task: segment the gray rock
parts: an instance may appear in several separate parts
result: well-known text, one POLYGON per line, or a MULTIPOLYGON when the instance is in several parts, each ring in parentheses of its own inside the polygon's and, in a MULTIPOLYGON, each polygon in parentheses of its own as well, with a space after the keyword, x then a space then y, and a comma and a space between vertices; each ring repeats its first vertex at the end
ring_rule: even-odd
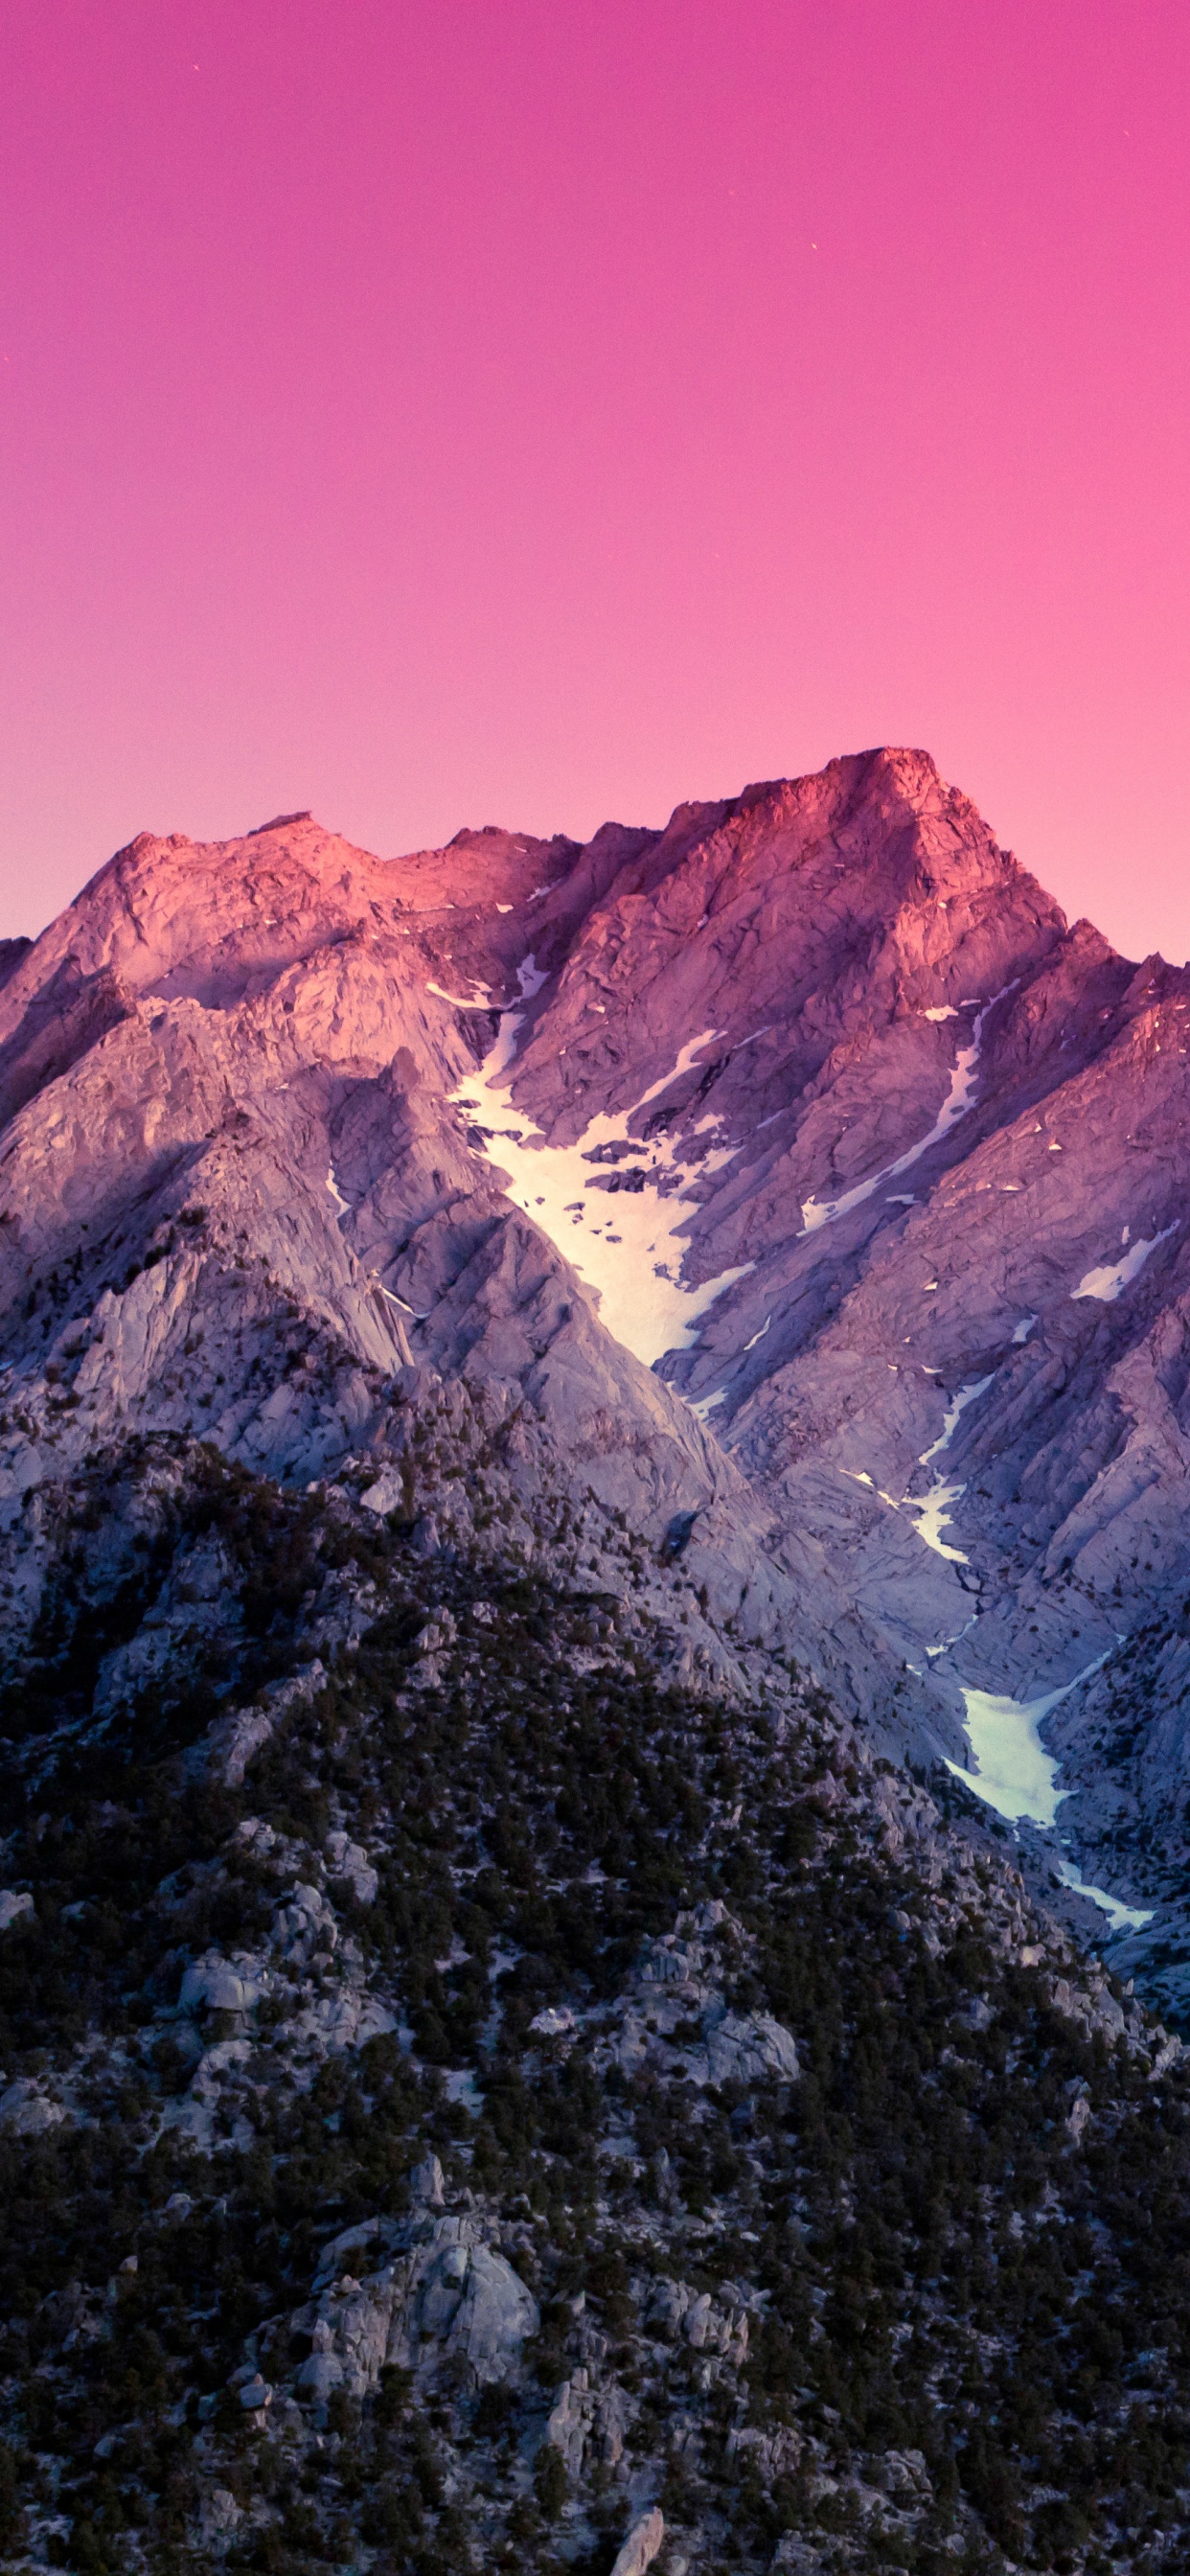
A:
POLYGON ((203 2546, 220 2545, 231 2537, 243 2517, 243 2511, 229 2491, 220 2487, 214 2487, 201 2499, 198 2535, 203 2546))
POLYGON ((591 2461, 610 2469, 618 2466, 624 2456, 625 2438, 635 2410, 633 2401, 616 2380, 598 2381, 585 2366, 579 2368, 557 2389, 546 2429, 546 2439, 563 2457, 569 2474, 577 2479, 591 2461))
POLYGON ((200 1960, 192 1962, 184 1971, 177 2009, 183 2014, 194 2015, 205 2009, 230 2012, 243 2017, 259 1999, 265 1987, 261 1975, 233 1966, 216 1951, 208 1951, 200 1960))
POLYGON ((644 2576, 661 2549, 665 2535, 664 2518, 659 2508, 653 2508, 636 2522, 618 2553, 613 2565, 612 2576, 644 2576))
POLYGON ((348 1879, 359 1902, 368 1906, 375 1900, 379 1884, 378 1874, 363 1848, 340 1830, 328 1835, 325 1846, 329 1868, 334 1876, 348 1879))
POLYGON ((0 2126, 18 2136, 33 2137, 61 2124, 68 2117, 64 2106, 44 2094, 34 2079, 20 2078, 10 2084, 0 2096, 0 2126))
POLYGON ((273 1936, 285 1960, 304 1961, 317 1945, 331 1953, 338 1947, 339 1931, 333 1908, 319 1889, 307 1882, 297 1881, 274 1916, 273 1936))
POLYGON ((400 2231, 395 2222, 379 2217, 375 2217, 340 2232, 324 2246, 318 2260, 314 2285, 316 2290, 345 2270, 349 2270, 360 2255, 366 2252, 373 2256, 377 2250, 390 2250, 398 2243, 400 2231))
POLYGON ((650 2327, 668 2337, 679 2336, 698 2352, 706 2351, 729 2358, 737 2368, 747 2356, 749 2337, 748 2313, 737 2293, 733 2301, 730 2285, 724 2285, 724 2298, 717 2302, 708 2292, 696 2293, 686 2283, 663 2278, 655 2284, 646 2313, 650 2327))
POLYGON ((546 2438, 559 2452, 570 2476, 576 2479, 581 2475, 587 2442, 593 2425, 595 2401, 589 2385, 589 2372, 581 2367, 557 2389, 546 2427, 546 2438))
POLYGON ((463 2357, 477 2385, 499 2382, 518 2367, 523 2344, 538 2332, 540 2321, 536 2303, 506 2260, 489 2249, 478 2246, 469 2253, 461 2283, 461 2299, 449 2329, 448 2348, 463 2357))
POLYGON ((228 1786, 240 1787, 252 1758, 271 1739, 279 1722, 295 1707, 309 1702, 325 1684, 326 1674, 321 1659, 315 1658, 306 1668, 286 1680, 272 1685, 263 1691, 257 1704, 247 1709, 229 1711, 213 1722, 206 1735, 206 1760, 228 1786))
POLYGON ((33 1916, 35 1912, 33 1896, 27 1892, 17 1893, 10 1890, 0 1891, 0 1932, 8 1929, 15 1923, 33 1916))
POLYGON ((717 2085, 729 2082, 752 2083, 770 2076, 792 2082, 800 2073, 794 2036, 769 2014, 740 2015, 726 2011, 719 2019, 708 2018, 704 2026, 709 2081, 717 2085))
POLYGON ((437 2155, 431 2152, 411 2170, 409 2178, 410 2191, 414 2200, 428 2207, 439 2209, 444 2206, 445 2188, 443 2169, 437 2155))
POLYGON ((495 2383, 516 2374, 525 2342, 539 2331, 537 2304, 506 2260, 480 2241, 481 2229, 467 2218, 442 2217, 434 2222, 431 2238, 361 2280, 348 2274, 324 2288, 313 2309, 298 2311, 293 2324, 312 2333, 312 2352, 299 2371, 297 2386, 319 2408, 335 2386, 359 2396, 375 2385, 386 2360, 432 2378, 448 2358, 460 2367, 472 2387, 495 2383))

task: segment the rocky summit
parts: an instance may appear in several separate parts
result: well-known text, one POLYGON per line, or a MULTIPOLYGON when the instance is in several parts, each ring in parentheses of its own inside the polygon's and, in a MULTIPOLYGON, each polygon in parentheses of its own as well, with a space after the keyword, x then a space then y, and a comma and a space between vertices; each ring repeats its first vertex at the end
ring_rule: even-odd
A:
POLYGON ((296 813, 221 845, 141 834, 39 939, 0 948, 0 1735, 0 2558, 10 2566, 202 2576, 209 2570, 726 2576, 728 2570, 1174 2571, 1190 2557, 1190 1950, 1184 1677, 1190 1666, 1190 1226, 1184 1205, 1190 976, 1073 927, 922 752, 883 749, 580 844, 491 828, 384 863, 296 813))

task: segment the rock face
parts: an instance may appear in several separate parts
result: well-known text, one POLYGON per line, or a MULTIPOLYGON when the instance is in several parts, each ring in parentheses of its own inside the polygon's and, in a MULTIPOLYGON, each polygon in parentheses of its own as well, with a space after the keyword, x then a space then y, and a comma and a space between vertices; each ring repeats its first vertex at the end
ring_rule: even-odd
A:
MULTIPOLYGON (((729 2010, 725 1988, 747 1961, 748 1943, 720 1900, 680 1917, 676 1932, 648 1943, 627 1986, 624 2008, 607 2055, 629 2075, 648 2064, 665 2063, 672 2044, 681 2044, 688 2078, 697 2086, 751 2083, 773 2078, 792 2082, 800 2072, 795 2039, 771 2014, 729 2010)), ((558 2016, 538 2015, 535 2027, 550 2026, 558 2016)))
POLYGON ((643 2576, 657 2555, 664 2539, 665 2526, 661 2510, 654 2508, 636 2524, 618 2553, 611 2576, 643 2576))
POLYGON ((293 2321, 296 2332, 309 2331, 313 2350, 298 2375, 298 2386, 320 2407, 336 2388, 360 2398, 374 2389, 386 2364, 410 2369, 421 2378, 433 2378, 453 2361, 467 2386, 480 2387, 499 2383, 518 2369, 523 2345, 537 2333, 540 2321, 536 2303, 504 2256, 477 2240, 482 2232, 459 2218, 441 2217, 412 2252, 360 2280, 347 2273, 324 2290, 314 2312, 299 2310, 293 2321))
MULTIPOLYGON (((1135 967, 1055 906, 921 752, 879 751, 674 814, 664 832, 605 826, 586 847, 490 830, 384 864, 299 816, 224 845, 140 836, 36 943, 14 952, 0 994, 0 1305, 5 1327, 0 1469, 7 1635, 17 1646, 45 1616, 55 1581, 55 1500, 89 1455, 146 1438, 204 1438, 230 1460, 298 1486, 357 1467, 369 1510, 473 1537, 486 1507, 467 1475, 424 1516, 416 1457, 394 1437, 394 1393, 466 1388, 509 1483, 594 1498, 681 1570, 691 1611, 674 1644, 675 1671, 741 1682, 751 1645, 791 1649, 894 1755, 959 1760, 986 1789, 1008 1732, 1035 1764, 1000 1785, 1001 1812, 1060 1822, 1083 1875, 1158 1919, 1121 1925, 1121 1956, 1175 1997, 1190 1761, 1185 1726, 1190 1240, 1184 1205, 1190 978, 1154 959, 1135 967)), ((227 1576, 214 1547, 163 1594, 130 1650, 140 1670, 218 1621, 227 1576)), ((267 1702, 227 1735, 228 1779, 268 1736, 267 1702)), ((106 1686, 117 1698, 131 1671, 113 1653, 106 1686)))

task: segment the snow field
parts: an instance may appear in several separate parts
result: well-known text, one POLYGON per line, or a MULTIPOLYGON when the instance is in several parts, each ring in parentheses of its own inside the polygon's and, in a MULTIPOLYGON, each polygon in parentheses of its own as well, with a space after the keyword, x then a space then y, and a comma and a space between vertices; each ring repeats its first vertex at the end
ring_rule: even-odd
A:
MULTIPOLYGON (((1178 1221, 1174 1220, 1171 1224, 1151 1238, 1139 1238, 1115 1264, 1096 1267, 1086 1272, 1076 1288, 1071 1291, 1071 1300, 1090 1299, 1105 1303, 1114 1302, 1140 1271, 1155 1248, 1177 1232, 1178 1221)), ((1121 1241, 1127 1243, 1130 1229, 1125 1227, 1121 1241)))
POLYGON ((946 1767, 979 1797, 1010 1823, 1024 1819, 1051 1828, 1061 1799, 1070 1793, 1057 1788, 1059 1762, 1046 1751, 1039 1732, 1042 1721, 1082 1683, 1103 1667, 1113 1649, 1109 1648, 1068 1682, 1028 1703, 961 1685, 966 1714, 966 1730, 976 1766, 972 1771, 949 1759, 946 1767))
POLYGON ((1109 1917, 1110 1928, 1114 1932, 1143 1929, 1153 1918, 1155 1910, 1130 1907, 1104 1890, 1083 1880, 1069 1862, 1060 1862, 1060 1874, 1064 1885, 1094 1903, 1109 1917))
MULTIPOLYGON (((717 1032, 710 1028, 682 1046, 676 1062, 623 1113, 598 1113, 573 1145, 555 1146, 511 1109, 507 1088, 523 1012, 503 1011, 498 1038, 481 1066, 462 1080, 452 1098, 470 1116, 496 1131, 473 1145, 506 1180, 507 1195, 547 1234, 598 1298, 601 1322, 649 1367, 667 1352, 692 1346, 700 1320, 720 1294, 754 1267, 746 1262, 694 1287, 682 1280, 689 1193, 682 1184, 721 1168, 738 1148, 716 1146, 695 1165, 684 1160, 678 1142, 664 1135, 645 1142, 629 1135, 630 1123, 690 1068, 717 1032), (608 1145, 629 1145, 633 1152, 618 1163, 592 1164, 592 1152, 608 1145), (610 1190, 600 1184, 629 1168, 644 1175, 639 1186, 610 1190)), ((520 970, 521 993, 528 1001, 545 980, 530 955, 520 970)), ((700 1136, 718 1122, 709 1117, 693 1132, 700 1136)))

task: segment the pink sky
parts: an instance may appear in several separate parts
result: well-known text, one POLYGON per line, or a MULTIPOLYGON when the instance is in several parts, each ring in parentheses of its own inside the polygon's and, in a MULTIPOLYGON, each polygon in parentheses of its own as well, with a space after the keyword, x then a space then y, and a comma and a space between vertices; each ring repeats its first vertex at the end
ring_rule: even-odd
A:
POLYGON ((221 837, 299 805, 386 855, 489 820, 585 835, 607 815, 657 824, 680 797, 717 794, 883 740, 923 743, 1072 912, 1086 910, 1129 952, 1190 949, 1186 808, 1189 13, 1176 0, 408 0, 10 0, 0 38, 0 931, 38 928, 111 850, 144 826, 221 837))

